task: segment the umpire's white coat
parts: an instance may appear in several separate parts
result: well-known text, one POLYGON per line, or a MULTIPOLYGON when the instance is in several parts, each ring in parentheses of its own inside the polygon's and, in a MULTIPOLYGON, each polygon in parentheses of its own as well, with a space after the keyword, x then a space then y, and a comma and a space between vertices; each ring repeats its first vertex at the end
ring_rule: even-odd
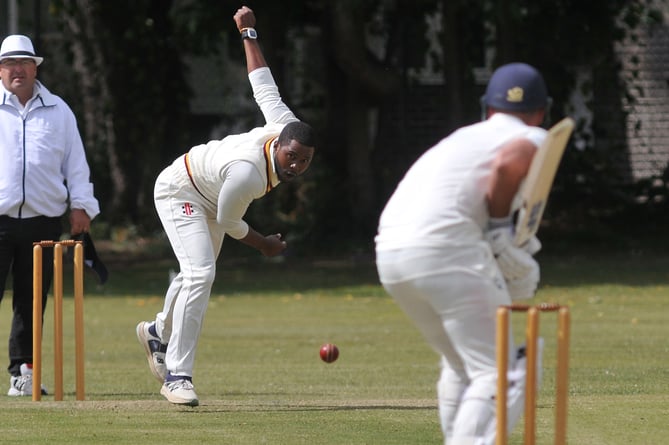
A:
POLYGON ((231 136, 193 147, 187 154, 178 158, 159 175, 155 184, 154 197, 156 209, 179 263, 180 271, 171 283, 167 292, 163 309, 156 317, 156 329, 163 342, 169 341, 166 353, 166 368, 173 375, 192 376, 196 349, 215 274, 216 259, 220 251, 225 234, 237 239, 243 238, 248 232, 248 224, 242 219, 251 201, 263 196, 279 183, 274 162, 274 151, 271 144, 286 124, 298 119, 282 101, 269 68, 263 66, 248 74, 256 100, 268 124, 246 133, 231 136))
MULTIPOLYGON (((498 113, 485 121, 459 129, 422 155, 409 170, 398 186, 382 213, 376 238, 377 266, 380 280, 388 292, 413 321, 429 343, 442 357, 443 370, 438 386, 440 415, 445 437, 471 438, 472 443, 482 443, 494 417, 494 396, 496 388, 495 343, 495 315, 498 305, 511 303, 504 281, 483 235, 489 219, 486 200, 487 186, 496 154, 502 144, 515 138, 528 138, 538 147, 545 136, 545 130, 525 125, 521 120, 509 115, 498 113), (485 424, 472 425, 472 419, 486 418, 490 420, 485 424)), ((510 357, 510 363, 515 363, 515 357, 510 357)))

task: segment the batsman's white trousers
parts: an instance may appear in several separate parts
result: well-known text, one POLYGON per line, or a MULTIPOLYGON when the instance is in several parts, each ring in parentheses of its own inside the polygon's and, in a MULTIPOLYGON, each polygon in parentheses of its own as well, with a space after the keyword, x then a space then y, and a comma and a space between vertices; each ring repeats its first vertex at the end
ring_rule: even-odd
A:
MULTIPOLYGON (((458 246, 451 249, 423 248, 377 251, 377 267, 381 283, 423 335, 429 344, 441 357, 442 372, 437 386, 439 402, 440 420, 445 438, 462 438, 484 438, 494 417, 497 374, 496 359, 496 311, 498 306, 511 303, 501 274, 487 244, 482 242, 471 246, 458 246)), ((511 340, 509 358, 510 368, 515 364, 515 348, 511 340)), ((475 440, 470 443, 482 443, 475 440)))
POLYGON ((186 172, 182 156, 158 176, 154 190, 155 207, 179 264, 179 273, 172 281, 166 293, 163 310, 156 315, 156 330, 163 342, 169 341, 166 354, 166 368, 172 374, 192 377, 197 346, 215 275, 216 261, 221 248, 225 233, 217 223, 214 206, 206 201, 194 188, 186 172))

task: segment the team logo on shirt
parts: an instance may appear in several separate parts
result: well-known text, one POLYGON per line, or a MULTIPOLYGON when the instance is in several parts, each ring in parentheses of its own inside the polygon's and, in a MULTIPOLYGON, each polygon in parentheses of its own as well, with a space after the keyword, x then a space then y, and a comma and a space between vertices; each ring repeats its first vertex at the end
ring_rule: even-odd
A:
POLYGON ((185 202, 183 206, 182 204, 182 213, 187 216, 190 216, 194 214, 195 212, 195 210, 191 203, 187 202, 185 202))

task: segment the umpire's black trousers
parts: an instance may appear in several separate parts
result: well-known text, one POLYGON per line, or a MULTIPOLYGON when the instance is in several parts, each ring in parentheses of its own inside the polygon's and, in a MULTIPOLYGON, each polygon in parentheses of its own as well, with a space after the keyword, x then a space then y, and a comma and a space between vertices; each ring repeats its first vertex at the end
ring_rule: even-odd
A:
MULTIPOLYGON (((32 364, 32 304, 33 298, 32 283, 33 269, 32 242, 46 240, 59 240, 61 233, 61 217, 39 217, 20 219, 0 215, 0 301, 2 300, 8 276, 11 270, 13 297, 12 303, 13 313, 11 330, 9 340, 9 363, 8 370, 11 375, 20 376, 20 364, 25 363, 32 364)), ((53 256, 52 249, 45 249, 42 265, 43 289, 43 314, 46 307, 47 293, 51 285, 53 273, 53 256)))

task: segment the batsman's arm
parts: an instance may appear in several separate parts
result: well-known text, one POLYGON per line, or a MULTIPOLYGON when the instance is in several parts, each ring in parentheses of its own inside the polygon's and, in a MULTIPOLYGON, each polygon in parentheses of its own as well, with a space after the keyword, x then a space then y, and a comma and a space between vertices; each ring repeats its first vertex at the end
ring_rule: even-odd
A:
POLYGON ((501 218, 509 216, 514 197, 518 191, 521 183, 527 174, 533 157, 537 149, 533 142, 527 139, 516 139, 506 143, 500 148, 494 161, 492 172, 486 193, 486 197, 490 218, 501 218))

